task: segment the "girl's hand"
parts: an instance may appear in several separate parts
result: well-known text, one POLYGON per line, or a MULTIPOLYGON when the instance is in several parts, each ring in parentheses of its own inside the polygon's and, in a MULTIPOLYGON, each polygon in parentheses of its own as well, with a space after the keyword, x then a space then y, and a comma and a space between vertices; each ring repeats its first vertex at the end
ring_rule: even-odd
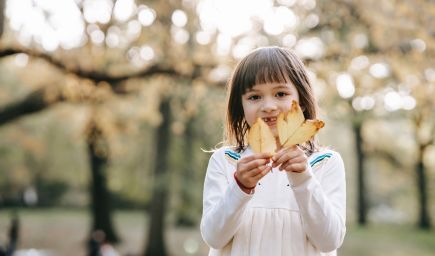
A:
POLYGON ((285 148, 279 151, 272 158, 273 163, 272 166, 274 168, 278 166, 280 171, 295 172, 300 173, 305 171, 307 167, 307 157, 302 149, 301 150, 298 146, 294 146, 289 148, 285 148))
POLYGON ((270 153, 257 153, 240 159, 237 164, 237 169, 235 174, 236 178, 242 185, 241 189, 245 192, 249 194, 252 189, 247 188, 252 188, 256 186, 257 182, 269 172, 273 168, 269 165, 266 165, 269 163, 272 156, 270 153))

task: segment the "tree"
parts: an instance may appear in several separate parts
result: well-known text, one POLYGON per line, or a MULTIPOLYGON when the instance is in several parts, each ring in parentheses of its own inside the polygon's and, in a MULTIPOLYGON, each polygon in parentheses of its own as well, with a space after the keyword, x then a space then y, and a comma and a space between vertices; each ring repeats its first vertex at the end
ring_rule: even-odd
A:
MULTIPOLYGON (((318 26, 314 27, 313 32, 323 35, 322 39, 327 46, 325 50, 325 56, 336 56, 333 60, 322 58, 316 67, 321 67, 318 73, 326 81, 336 81, 336 85, 341 96, 346 99, 348 113, 344 116, 350 120, 354 129, 357 156, 358 182, 357 196, 358 204, 358 222, 365 226, 368 202, 366 198, 365 171, 364 165, 365 153, 363 145, 364 137, 361 132, 365 122, 370 118, 386 118, 394 112, 401 112, 393 118, 405 118, 407 110, 414 117, 416 129, 420 129, 419 121, 431 119, 428 109, 434 106, 428 106, 426 97, 433 94, 433 76, 427 75, 433 73, 433 46, 433 39, 430 35, 430 18, 434 10, 434 6, 425 1, 419 1, 420 10, 412 9, 413 2, 405 1, 399 3, 367 1, 363 2, 351 1, 319 1, 318 10, 323 15, 318 26), (427 77, 432 77, 432 81, 427 81, 427 77), (336 70, 342 70, 339 74, 336 70)), ((429 137, 423 141, 417 138, 418 157, 416 167, 417 172, 420 209, 420 227, 427 226, 428 223, 426 181, 422 156, 425 148, 433 142, 429 137)))
POLYGON ((162 122, 156 130, 156 160, 154 168, 155 180, 153 187, 153 193, 150 208, 150 226, 148 230, 148 243, 144 255, 167 255, 167 251, 164 237, 166 209, 167 208, 168 192, 169 186, 167 185, 168 175, 168 154, 170 143, 170 122, 171 118, 170 103, 170 99, 164 98, 160 104, 160 112, 162 116, 162 122))
MULTIPOLYGON (((8 123, 26 115, 38 112, 62 102, 82 102, 93 108, 101 101, 110 101, 110 97, 97 98, 93 96, 99 89, 106 88, 111 96, 120 97, 126 94, 135 94, 137 90, 129 88, 127 83, 135 78, 142 87, 148 86, 153 78, 163 86, 167 83, 188 86, 198 82, 222 88, 235 61, 255 47, 273 44, 294 48, 319 78, 335 87, 335 82, 342 72, 347 74, 344 78, 351 78, 354 93, 344 100, 338 97, 335 91, 330 104, 337 107, 345 105, 345 115, 339 112, 338 116, 347 117, 354 132, 355 146, 358 161, 359 185, 359 223, 366 223, 367 206, 364 163, 366 158, 363 129, 366 121, 378 115, 374 106, 360 104, 363 98, 372 102, 374 95, 382 92, 387 83, 392 83, 395 90, 408 79, 394 72, 393 63, 401 63, 396 69, 410 68, 419 62, 418 70, 430 70, 433 65, 418 52, 422 44, 416 37, 421 37, 429 56, 433 55, 433 43, 426 25, 430 19, 433 8, 424 2, 418 2, 424 7, 421 16, 413 13, 404 20, 397 17, 390 17, 391 13, 373 2, 339 1, 301 1, 284 5, 274 1, 275 8, 271 10, 272 17, 249 16, 252 27, 245 30, 234 30, 237 26, 222 27, 216 24, 205 24, 210 13, 202 14, 197 12, 207 3, 191 1, 135 1, 130 13, 118 11, 123 1, 118 1, 106 8, 108 18, 85 16, 87 7, 81 1, 70 8, 79 12, 83 28, 80 36, 86 43, 71 45, 58 44, 56 48, 33 41, 29 44, 18 46, 19 30, 12 33, 16 38, 0 48, 0 58, 24 53, 32 59, 43 60, 64 73, 67 80, 73 78, 79 85, 66 94, 62 83, 37 89, 24 98, 0 109, 0 125, 8 123), (377 78, 370 74, 370 64, 386 62, 392 71, 385 77, 377 78), (369 63, 360 69, 350 68, 358 59, 369 63), (283 14, 285 25, 268 22, 283 14), (390 20, 397 20, 396 24, 411 23, 411 27, 395 25, 390 20), (414 60, 411 64, 403 62, 410 58, 414 60), (403 54, 412 54, 404 59, 403 54)), ((173 87, 164 87, 164 94, 159 95, 161 121, 156 128, 155 148, 159 150, 155 157, 154 179, 155 183, 152 202, 149 234, 144 253, 166 253, 164 238, 164 226, 168 197, 168 185, 163 182, 168 174, 168 156, 173 135, 170 131, 171 119, 178 110, 171 109, 170 101, 180 96, 173 92, 173 87)), ((103 183, 106 179, 104 169, 110 163, 108 155, 99 155, 94 142, 99 141, 106 145, 104 126, 94 116, 89 125, 93 139, 88 140, 89 155, 92 168, 103 183)), ((186 154, 191 146, 191 125, 197 117, 193 114, 186 118, 186 154)), ((409 2, 397 3, 397 13, 404 14, 413 8, 409 2)), ((432 95, 426 85, 433 86, 433 78, 416 86, 423 91, 422 95, 432 95)), ((429 115, 424 112, 418 127, 426 126, 429 115)), ((417 169, 424 174, 424 162, 421 156, 417 169)), ((422 196, 421 205, 427 204, 427 196, 422 196)), ((182 196, 187 204, 190 199, 187 193, 182 196)), ((434 140, 425 139, 422 143, 430 145, 434 140)), ((411 111, 420 111, 420 104, 411 111)), ((420 185, 422 191, 426 191, 426 185, 420 185)), ((108 190, 104 184, 100 191, 108 190)), ((106 149, 110 153, 110 144, 106 149)))
POLYGON ((110 197, 110 193, 107 187, 107 176, 106 172, 108 163, 109 149, 108 144, 102 130, 94 120, 89 121, 87 143, 89 155, 90 167, 92 175, 90 184, 91 198, 91 204, 92 216, 94 216, 92 225, 91 234, 96 231, 103 231, 105 235, 105 240, 112 242, 118 242, 119 240, 117 233, 115 231, 112 221, 112 209, 110 197))
MULTIPOLYGON (((37 43, 28 47, 19 47, 10 45, 0 49, 0 57, 4 57, 23 53, 34 58, 42 59, 66 73, 75 75, 79 80, 79 86, 72 91, 73 96, 65 94, 62 86, 50 88, 43 88, 30 93, 28 97, 22 100, 3 107, 0 111, 0 116, 3 124, 13 121, 22 116, 40 111, 62 101, 85 101, 93 105, 97 102, 106 99, 95 99, 92 95, 101 87, 109 87, 112 93, 118 94, 133 93, 125 90, 123 82, 136 78, 145 78, 164 73, 174 79, 185 79, 192 81, 197 78, 201 78, 205 80, 201 70, 209 71, 213 66, 189 62, 181 63, 175 60, 181 56, 177 55, 183 52, 183 48, 171 43, 171 15, 174 9, 166 3, 158 3, 155 7, 160 13, 154 26, 150 27, 149 34, 144 33, 136 35, 132 38, 122 47, 109 49, 110 41, 106 45, 95 42, 90 42, 86 45, 79 48, 74 55, 69 54, 69 49, 60 49, 40 51, 37 43), (145 42, 156 45, 156 51, 163 54, 150 63, 138 57, 138 47, 145 42), (83 83, 96 89, 86 88, 84 95, 80 89, 83 83), (97 58, 80 58, 81 54, 95 55, 97 58), (120 74, 113 72, 119 67, 126 72, 120 74), (130 59, 124 58, 126 50, 130 55, 130 59), (47 101, 46 93, 51 96, 47 101), (114 56, 119 59, 113 62, 114 56), (138 63, 142 68, 135 67, 138 63), (149 38, 153 34, 158 36, 149 38), (166 49, 175 49, 170 51, 166 49)), ((109 240, 116 241, 117 237, 111 224, 109 196, 106 186, 105 169, 109 161, 106 154, 101 154, 98 149, 104 144, 105 151, 110 151, 104 137, 106 136, 99 123, 90 119, 88 145, 93 180, 92 191, 94 220, 93 229, 102 229, 108 236, 109 240)), ((170 136, 168 135, 171 113, 166 100, 161 100, 161 109, 164 109, 162 127, 157 128, 157 133, 165 131, 167 133, 157 138, 165 138, 168 142, 161 145, 161 141, 156 141, 157 147, 161 149, 160 154, 156 154, 156 182, 153 202, 157 202, 151 209, 151 234, 149 243, 151 252, 164 252, 163 226, 165 214, 167 187, 158 182, 164 172, 165 173, 170 136), (153 234, 162 234, 157 237, 153 234)), ((103 33, 108 38, 113 31, 125 30, 125 20, 119 23, 113 19, 107 22, 101 22, 97 25, 93 24, 86 24, 95 31, 103 33)), ((155 15, 155 11, 147 6, 140 6, 141 10, 145 10, 147 15, 155 15)), ((137 24, 137 15, 129 18, 137 24)), ((141 47, 149 52, 150 48, 141 47)), ((110 12, 114 11, 112 5, 110 12)))
POLYGON ((5 0, 0 0, 0 40, 1 38, 3 33, 4 27, 4 14, 5 0))

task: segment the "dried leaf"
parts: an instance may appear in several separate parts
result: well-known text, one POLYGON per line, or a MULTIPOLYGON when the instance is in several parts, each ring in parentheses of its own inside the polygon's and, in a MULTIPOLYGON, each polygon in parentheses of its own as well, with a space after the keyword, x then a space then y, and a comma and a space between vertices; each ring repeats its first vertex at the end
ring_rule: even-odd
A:
POLYGON ((250 129, 248 135, 248 141, 254 152, 263 152, 274 153, 277 148, 277 143, 285 148, 288 147, 303 143, 309 140, 324 126, 324 122, 320 120, 305 120, 303 113, 299 105, 296 101, 293 101, 290 110, 286 113, 280 113, 277 119, 277 129, 279 140, 279 142, 276 142, 275 138, 269 126, 259 117, 250 129))
POLYGON ((279 138, 281 145, 284 145, 288 138, 293 135, 300 126, 301 126, 305 119, 302 111, 299 105, 296 101, 293 101, 290 109, 287 113, 287 114, 282 113, 278 116, 277 125, 278 132, 279 138))
POLYGON ((323 127, 324 127, 324 122, 319 120, 306 120, 296 131, 292 136, 290 136, 284 144, 283 147, 290 147, 294 145, 303 143, 309 140, 323 127))
POLYGON ((248 142, 252 148, 254 152, 261 153, 274 153, 276 149, 276 143, 275 138, 272 132, 267 124, 260 118, 259 117, 255 123, 252 126, 249 131, 248 136, 248 142))

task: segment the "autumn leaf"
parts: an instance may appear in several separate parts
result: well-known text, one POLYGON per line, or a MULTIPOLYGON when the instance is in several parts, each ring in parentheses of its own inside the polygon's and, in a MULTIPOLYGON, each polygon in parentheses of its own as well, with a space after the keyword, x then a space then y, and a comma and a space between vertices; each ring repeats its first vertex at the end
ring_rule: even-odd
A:
POLYGON ((299 105, 296 101, 292 101, 292 105, 290 109, 287 113, 288 114, 282 113, 280 113, 278 117, 277 124, 278 133, 281 145, 284 145, 287 139, 295 133, 297 129, 301 126, 305 119, 302 111, 299 105))
POLYGON ((296 101, 293 101, 291 108, 286 114, 281 113, 278 118, 277 123, 278 130, 279 140, 281 144, 284 148, 303 143, 309 140, 324 126, 324 122, 320 120, 305 120, 303 113, 299 105, 296 101))
MULTIPOLYGON (((309 140, 324 126, 324 122, 320 120, 305 120, 303 113, 299 105, 296 101, 293 101, 290 110, 286 113, 280 113, 277 119, 277 128, 279 140, 278 145, 284 148, 290 147, 299 144, 303 143, 309 140)), ((277 148, 277 143, 273 134, 269 126, 259 117, 249 130, 248 137, 248 142, 254 152, 261 152, 274 153, 277 148)))
POLYGON ((248 142, 252 148, 254 152, 261 153, 274 153, 276 149, 276 143, 275 138, 272 132, 267 124, 259 117, 249 130, 248 137, 248 142))
POLYGON ((285 142, 282 147, 290 147, 294 145, 303 143, 309 140, 323 127, 324 127, 324 122, 320 120, 306 120, 285 142))

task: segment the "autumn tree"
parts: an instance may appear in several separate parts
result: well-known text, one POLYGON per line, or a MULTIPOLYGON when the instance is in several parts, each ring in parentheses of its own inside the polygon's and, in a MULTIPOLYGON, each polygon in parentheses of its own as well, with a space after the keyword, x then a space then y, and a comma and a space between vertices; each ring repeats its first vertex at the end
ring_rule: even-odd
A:
MULTIPOLYGON (((385 1, 381 3, 372 1, 359 2, 353 1, 318 1, 318 7, 320 22, 312 32, 320 34, 325 46, 325 54, 318 64, 313 65, 320 77, 332 87, 336 87, 339 94, 347 104, 337 103, 334 111, 338 116, 344 110, 353 127, 357 157, 357 202, 358 223, 363 225, 367 223, 368 202, 367 195, 366 175, 368 171, 365 166, 367 152, 364 140, 364 124, 369 120, 375 118, 404 118, 409 115, 414 117, 416 130, 425 129, 427 134, 428 128, 421 128, 433 125, 426 121, 432 119, 429 109, 434 108, 425 97, 433 94, 433 49, 433 38, 428 25, 435 8, 427 1, 419 1, 419 10, 412 8, 414 3, 407 1, 396 3, 385 1)), ((424 139, 416 137, 418 155, 416 169, 420 210, 419 227, 430 227, 428 210, 427 189, 423 157, 425 151, 433 142, 433 136, 425 135, 424 139)), ((383 154, 397 162, 401 162, 388 154, 383 154)))
MULTIPOLYGON (((108 100, 115 94, 121 95, 135 93, 126 87, 125 82, 134 79, 142 79, 158 75, 168 76, 173 80, 182 80, 189 85, 196 77, 208 81, 204 73, 214 68, 213 59, 207 59, 210 63, 197 63, 190 50, 185 54, 185 31, 181 28, 174 32, 175 27, 171 21, 173 14, 177 11, 176 6, 172 6, 168 3, 153 3, 149 5, 119 2, 104 8, 111 16, 92 16, 92 6, 81 3, 70 8, 82 11, 78 21, 84 30, 75 41, 77 45, 54 38, 47 38, 55 41, 31 42, 25 46, 17 46, 16 42, 3 47, 0 52, 1 57, 21 54, 46 61, 56 68, 64 72, 72 85, 61 84, 57 86, 43 87, 31 93, 23 99, 0 108, 0 118, 3 124, 13 121, 22 116, 40 111, 63 101, 76 101, 88 103, 93 114, 90 118, 88 128, 86 132, 92 173, 92 182, 93 230, 104 230, 109 241, 117 241, 111 222, 111 211, 109 195, 107 187, 105 170, 110 162, 110 148, 106 138, 107 124, 101 121, 99 110, 101 103, 108 100), (122 14, 123 4, 134 9, 122 14), (83 45, 79 42, 83 39, 88 42, 83 45), (182 62, 178 61, 179 57, 188 61, 182 62), (91 56, 84 59, 80 56, 91 56)), ((158 150, 155 156, 155 182, 150 214, 151 220, 149 241, 147 243, 147 254, 164 253, 165 249, 163 234, 168 185, 162 182, 167 176, 167 166, 170 142, 171 95, 166 93, 159 99, 162 121, 156 129, 157 134, 155 143, 158 150)), ((201 51, 194 50, 196 54, 207 51, 205 46, 201 51)), ((43 10, 48 7, 38 6, 38 10, 43 10)), ((16 37, 20 36, 21 31, 16 31, 16 37)), ((163 84, 166 92, 171 90, 163 84)), ((51 10, 44 10, 52 15, 51 10)), ((56 29, 48 24, 49 29, 56 29)), ((162 79, 162 84, 169 80, 162 79)))

